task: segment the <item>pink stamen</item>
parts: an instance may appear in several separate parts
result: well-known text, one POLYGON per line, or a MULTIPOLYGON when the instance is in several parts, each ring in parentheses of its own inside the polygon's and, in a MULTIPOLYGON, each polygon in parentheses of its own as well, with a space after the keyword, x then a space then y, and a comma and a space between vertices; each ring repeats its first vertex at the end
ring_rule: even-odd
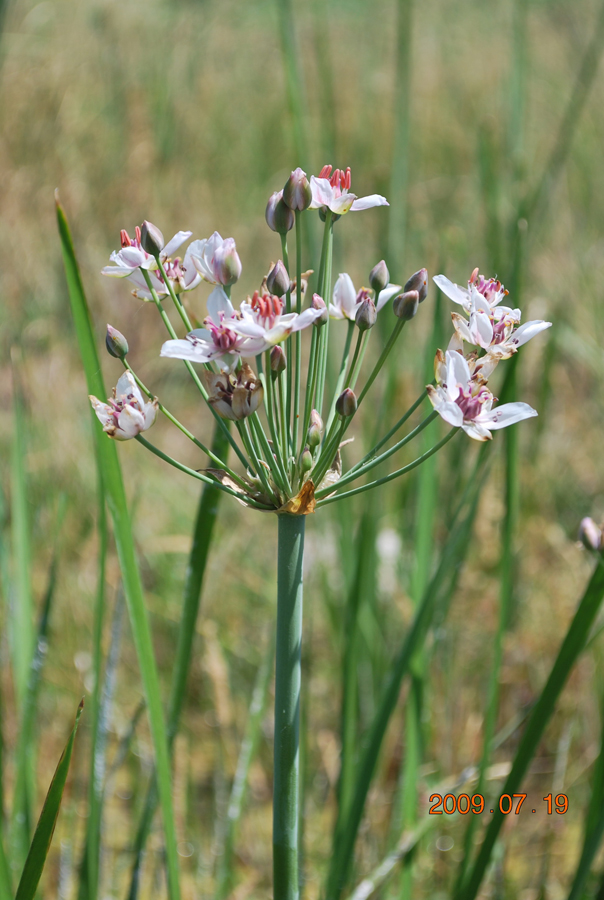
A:
POLYGON ((330 165, 325 165, 321 170, 318 177, 320 178, 324 178, 329 179, 332 170, 332 166, 330 165))
POLYGON ((122 248, 129 247, 133 244, 132 243, 127 231, 125 229, 121 229, 120 234, 121 244, 122 248))
POLYGON ((266 293, 260 295, 259 291, 255 291, 252 298, 251 305, 252 309, 259 314, 259 316, 265 323, 265 327, 272 328, 282 312, 284 307, 283 301, 276 296, 266 293))

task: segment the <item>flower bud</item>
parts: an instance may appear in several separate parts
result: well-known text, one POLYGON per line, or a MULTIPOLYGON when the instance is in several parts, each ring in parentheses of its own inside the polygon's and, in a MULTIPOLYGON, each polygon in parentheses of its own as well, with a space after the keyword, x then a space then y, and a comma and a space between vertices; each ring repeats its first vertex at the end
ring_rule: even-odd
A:
POLYGON ((316 409, 313 409, 310 416, 310 421, 307 436, 307 440, 310 447, 312 449, 316 448, 319 444, 321 440, 323 431, 323 422, 320 415, 316 409))
POLYGON ((377 317, 377 313, 375 305, 371 298, 366 297, 361 302, 357 310, 355 317, 355 321, 357 326, 361 332, 371 329, 375 324, 377 317))
POLYGON ((319 316, 314 320, 314 326, 318 328, 322 327, 323 325, 327 323, 329 315, 328 310, 324 301, 317 293, 314 293, 311 302, 311 307, 316 310, 320 309, 323 313, 319 316))
POLYGON ((298 166, 291 174, 284 187, 282 194, 284 203, 292 210, 302 211, 308 208, 312 201, 312 192, 310 184, 305 172, 298 166))
POLYGON ((232 285, 238 281, 241 275, 242 269, 242 265, 236 249, 235 239, 231 238, 227 238, 215 249, 213 257, 213 270, 218 282, 224 286, 232 285))
POLYGON ((398 295, 393 302, 393 311, 398 318, 409 321, 417 314, 419 302, 419 293, 415 290, 410 290, 398 295))
POLYGON ((418 302, 421 303, 426 298, 428 290, 428 273, 426 268, 422 268, 411 276, 405 284, 404 289, 405 292, 414 291, 418 291, 418 302))
POLYGON ((129 347, 126 338, 119 331, 108 324, 106 334, 106 347, 107 351, 112 357, 123 360, 129 352, 129 347))
POLYGON ((586 517, 581 521, 579 529, 579 539, 587 549, 601 551, 603 543, 603 538, 602 529, 595 523, 593 519, 586 517))
POLYGON ((302 473, 306 473, 312 469, 313 463, 313 458, 310 450, 307 446, 303 452, 300 461, 300 466, 302 473))
POLYGON ((376 295, 381 291, 385 289, 389 282, 389 272, 384 260, 381 260, 371 271, 369 277, 369 282, 371 287, 376 293, 376 295))
POLYGON ((280 345, 275 345, 270 352, 270 362, 271 370, 274 376, 275 377, 281 374, 286 368, 287 362, 285 353, 283 349, 280 345))
POLYGON ((267 277, 267 288, 270 293, 281 298, 290 288, 290 280, 284 264, 281 260, 278 260, 269 273, 267 277))
POLYGON ((142 225, 141 230, 141 246, 147 253, 155 257, 159 255, 165 244, 164 238, 162 232, 153 224, 145 220, 142 225))
POLYGON ((292 229, 295 221, 294 213, 283 201, 283 191, 279 191, 273 193, 269 199, 265 212, 265 216, 267 223, 272 230, 280 234, 285 234, 292 229))
POLYGON ((357 406, 357 399, 355 394, 350 388, 346 388, 338 398, 336 402, 336 412, 343 418, 347 418, 351 416, 356 412, 357 406))

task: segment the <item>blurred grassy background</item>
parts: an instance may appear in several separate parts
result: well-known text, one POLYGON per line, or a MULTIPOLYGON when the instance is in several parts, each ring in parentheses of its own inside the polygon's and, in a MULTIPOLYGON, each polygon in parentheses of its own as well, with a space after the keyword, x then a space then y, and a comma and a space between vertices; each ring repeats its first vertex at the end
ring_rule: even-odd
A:
MULTIPOLYGON (((305 160, 299 160, 292 137, 276 1, 182 0, 178 2, 15 0, 6 7, 0 49, 1 339, 0 436, 4 505, 2 582, 6 601, 15 596, 10 554, 11 353, 26 396, 28 489, 33 552, 32 581, 37 604, 45 588, 60 494, 66 495, 57 596, 41 699, 39 780, 47 784, 76 703, 89 684, 92 608, 96 576, 95 477, 85 385, 71 325, 54 222, 53 190, 57 186, 68 211, 100 340, 107 320, 127 335, 136 372, 206 441, 210 424, 179 366, 157 359, 163 335, 155 310, 131 297, 125 283, 98 275, 120 233, 149 217, 168 236, 183 227, 204 238, 215 229, 235 237, 245 270, 236 298, 254 289, 280 247, 262 219, 267 197, 300 161, 316 172, 325 162, 352 167, 354 192, 391 195, 399 8, 395 2, 292 2, 306 103, 305 160)), ((598 15, 596 4, 584 0, 426 1, 412 9, 407 238, 387 260, 397 281, 424 265, 462 283, 475 265, 504 277, 511 264, 505 229, 521 199, 543 171, 598 15)), ((547 218, 533 240, 522 300, 523 317, 555 320, 553 332, 523 350, 520 397, 539 406, 541 420, 520 426, 522 473, 520 585, 504 659, 499 727, 512 720, 541 687, 591 565, 574 541, 582 515, 604 516, 604 460, 601 453, 604 253, 604 78, 599 75, 574 133, 570 158, 551 194, 547 218), (548 393, 541 390, 546 341, 556 342, 548 393)), ((204 592, 195 665, 176 760, 176 803, 188 897, 207 890, 212 870, 212 819, 223 812, 256 669, 264 655, 275 614, 275 523, 224 501, 204 592)), ((423 775, 438 778, 456 774, 478 758, 484 691, 497 615, 501 473, 497 457, 481 506, 472 547, 448 617, 433 636, 423 775)), ((508 895, 534 900, 543 881, 551 898, 561 896, 578 849, 590 769, 600 741, 601 641, 575 669, 527 787, 539 798, 551 790, 553 773, 571 798, 569 814, 550 822, 542 811, 510 821, 506 854, 498 862, 508 895)), ((327 513, 308 522, 307 644, 310 790, 307 805, 307 894, 316 897, 326 861, 337 759, 339 649, 346 583, 342 543, 352 539, 354 517, 327 513)), ((160 666, 167 677, 171 665, 196 488, 130 443, 119 448, 129 487, 160 666)), ((361 722, 368 723, 385 665, 409 621, 416 488, 412 479, 374 498, 375 586, 363 620, 361 722)), ((103 896, 123 896, 128 844, 150 766, 150 744, 143 716, 107 794, 103 896)), ((270 715, 251 777, 251 797, 239 844, 239 898, 267 895, 270 853, 270 715)), ((86 810, 85 718, 58 833, 46 896, 67 897, 86 810)), ((337 272, 345 266, 359 286, 388 246, 388 210, 347 217, 336 230, 337 272)), ((380 858, 404 743, 401 715, 390 729, 382 774, 374 791, 358 869, 362 874, 380 858)), ((432 291, 397 356, 396 405, 402 410, 424 384, 424 343, 432 329, 432 291)), ((456 824, 439 822, 417 861, 422 896, 442 896, 460 840, 456 824), (444 852, 435 843, 444 830, 457 842, 444 852)), ((141 698, 136 662, 125 619, 109 756, 113 759, 141 698)), ((2 726, 9 787, 16 730, 6 630, 2 629, 2 726)), ((194 452, 160 422, 153 438, 189 464, 200 465, 194 452)), ((150 853, 145 889, 150 897, 160 858, 150 853)), ((201 287, 188 300, 201 319, 208 290, 201 287)), ((112 606, 120 578, 113 556, 108 571, 112 606)), ((106 382, 115 384, 120 364, 106 358, 106 382)), ((502 765, 513 755, 514 737, 496 752, 502 765)), ((452 470, 440 459, 441 488, 445 496, 452 470)), ((472 458, 476 449, 460 442, 450 453, 472 458)))

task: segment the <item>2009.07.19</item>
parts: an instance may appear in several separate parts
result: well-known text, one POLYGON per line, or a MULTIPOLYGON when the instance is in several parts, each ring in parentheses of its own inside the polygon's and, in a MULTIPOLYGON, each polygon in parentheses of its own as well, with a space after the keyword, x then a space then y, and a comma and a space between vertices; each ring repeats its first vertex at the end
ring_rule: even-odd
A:
MULTIPOLYGON (((429 798, 430 807, 429 814, 436 815, 459 813, 463 815, 470 813, 479 814, 485 811, 485 797, 481 794, 468 795, 464 793, 457 796, 451 793, 443 795, 434 792, 429 798)), ((527 797, 527 793, 514 793, 513 795, 503 794, 499 797, 498 804, 499 811, 504 815, 512 813, 518 815, 527 797)), ((542 799, 547 805, 546 811, 549 816, 555 813, 562 815, 567 812, 569 804, 567 794, 557 794, 554 798, 551 793, 542 799)), ((495 805, 489 812, 493 814, 496 810, 495 805)), ((535 814, 536 809, 530 811, 535 814)))

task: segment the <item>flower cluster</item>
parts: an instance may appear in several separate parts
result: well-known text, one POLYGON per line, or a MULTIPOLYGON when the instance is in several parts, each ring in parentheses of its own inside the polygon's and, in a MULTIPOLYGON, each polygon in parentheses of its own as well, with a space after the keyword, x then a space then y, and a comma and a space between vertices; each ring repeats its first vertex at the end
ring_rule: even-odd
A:
POLYGON ((106 348, 126 369, 108 403, 90 399, 107 435, 122 440, 135 438, 163 459, 203 481, 216 485, 251 507, 295 515, 306 514, 321 505, 390 480, 408 470, 408 466, 367 485, 341 492, 341 488, 364 476, 408 442, 437 413, 454 429, 418 462, 439 449, 460 428, 477 441, 490 439, 492 431, 537 414, 527 403, 497 404, 486 383, 496 366, 551 323, 535 321, 520 325, 521 312, 502 304, 508 293, 497 279, 486 279, 475 270, 464 288, 439 275, 434 279, 439 288, 463 309, 452 314, 454 333, 446 352, 437 351, 434 382, 426 391, 435 411, 422 424, 388 449, 382 449, 405 422, 412 409, 355 465, 343 474, 341 451, 347 429, 407 323, 413 319, 428 293, 428 273, 422 268, 401 285, 392 282, 384 259, 369 272, 368 287, 357 288, 346 271, 331 282, 334 227, 343 214, 389 204, 377 193, 360 198, 351 191, 351 170, 326 167, 310 179, 300 167, 292 172, 282 190, 272 193, 264 214, 269 227, 280 236, 281 256, 258 286, 237 303, 232 296, 243 273, 234 238, 218 234, 189 243, 183 259, 171 256, 193 235, 181 230, 166 245, 160 229, 145 221, 132 238, 122 230, 120 250, 111 254, 111 264, 102 273, 127 279, 136 286, 133 295, 155 304, 170 335, 159 351, 162 358, 183 359, 201 395, 245 470, 239 473, 217 457, 156 400, 127 363, 128 341, 115 329, 108 325, 106 348), (194 472, 166 455, 140 436, 154 423, 158 408, 211 459, 214 467, 194 472), (314 270, 303 271, 299 216, 316 209, 325 225, 318 279, 308 291, 314 270), (365 369, 365 354, 379 312, 390 307, 392 333, 372 365, 365 369), (206 282, 212 286, 202 327, 194 327, 180 295, 206 282), (330 329, 345 321, 342 359, 333 384, 329 384, 330 329), (179 338, 162 305, 171 299, 187 331, 179 338), (296 264, 290 268, 287 233, 296 228, 296 264), (302 332, 310 334, 309 347, 303 353, 302 332), (356 385, 363 373, 367 376, 360 392, 356 385))
POLYGON ((435 360, 435 384, 427 387, 428 394, 434 408, 445 421, 456 427, 460 427, 471 437, 479 441, 491 440, 491 432, 538 414, 528 404, 520 402, 507 403, 495 408, 496 399, 487 386, 487 381, 499 362, 513 356, 521 345, 552 325, 548 322, 536 320, 520 325, 521 311, 500 304, 508 293, 498 279, 485 279, 476 268, 470 276, 467 289, 453 283, 442 274, 433 278, 440 290, 464 309, 467 318, 453 311, 452 315, 454 334, 445 353, 438 351, 435 360), (463 356, 465 343, 477 349, 463 356))

